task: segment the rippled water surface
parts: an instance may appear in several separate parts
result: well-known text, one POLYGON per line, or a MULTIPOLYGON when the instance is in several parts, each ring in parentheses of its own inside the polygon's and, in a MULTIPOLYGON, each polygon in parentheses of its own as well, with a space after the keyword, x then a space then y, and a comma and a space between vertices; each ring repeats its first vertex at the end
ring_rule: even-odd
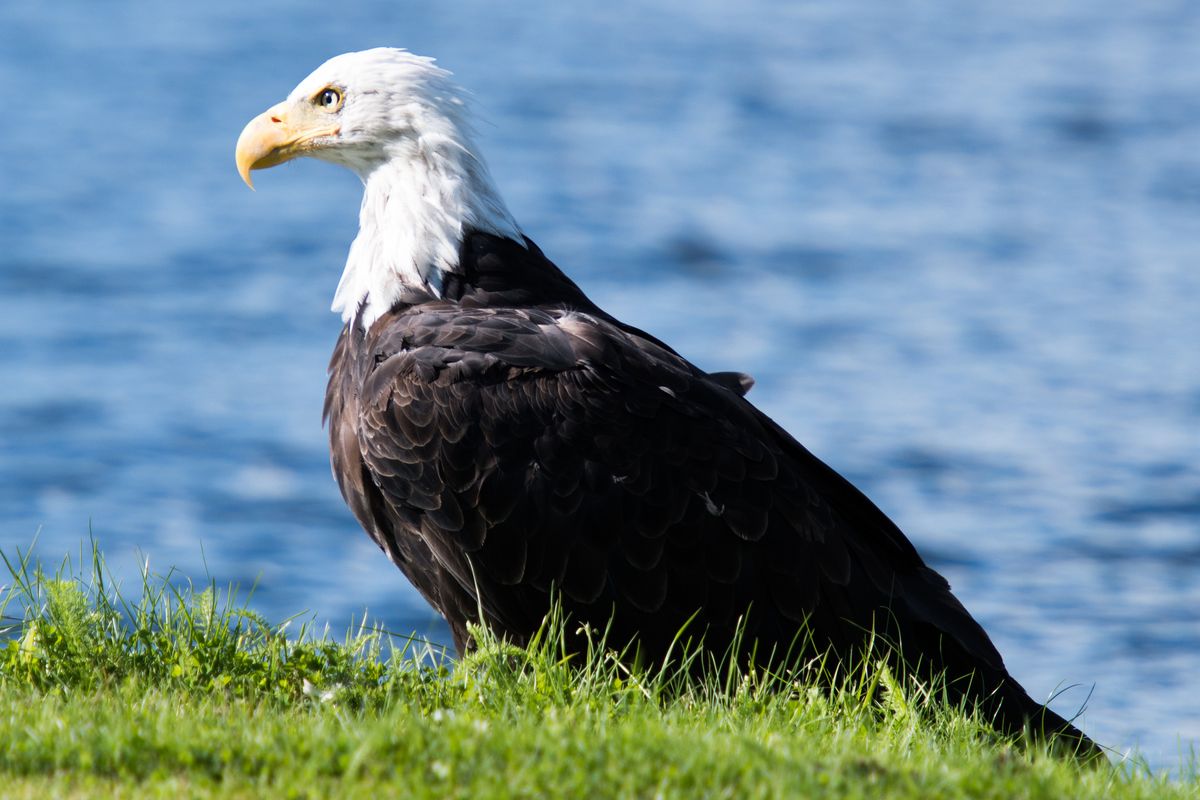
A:
POLYGON ((557 4, 344 2, 336 15, 283 2, 180 4, 65 1, 0 5, 0 76, 5 108, 0 163, 0 548, 29 545, 53 562, 94 532, 114 565, 132 577, 139 552, 156 568, 257 586, 253 604, 274 619, 307 608, 340 627, 365 606, 393 627, 448 639, 440 623, 360 531, 333 487, 320 420, 325 364, 340 324, 327 310, 356 221, 359 187, 354 176, 312 161, 262 174, 253 194, 235 176, 231 152, 240 127, 331 54, 387 43, 435 55, 476 93, 492 170, 524 229, 608 310, 664 338, 705 368, 752 371, 755 402, 870 494, 908 533, 993 636, 1015 675, 1038 697, 1078 683, 1054 704, 1068 714, 1095 688, 1081 724, 1103 743, 1139 748, 1166 769, 1200 736, 1200 43, 1200 5, 1011 2, 946 9, 944 4, 844 2, 782 9, 765 2, 610 3, 590 13, 557 4))

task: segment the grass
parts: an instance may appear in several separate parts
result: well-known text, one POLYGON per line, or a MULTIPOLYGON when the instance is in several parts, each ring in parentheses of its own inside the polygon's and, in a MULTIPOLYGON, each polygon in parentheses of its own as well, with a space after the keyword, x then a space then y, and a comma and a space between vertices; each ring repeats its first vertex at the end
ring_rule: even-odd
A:
POLYGON ((0 789, 2 797, 495 797, 1182 798, 1200 795, 1200 780, 1194 759, 1172 780, 1130 763, 1091 769, 1004 741, 970 715, 922 700, 922 689, 871 667, 824 690, 807 683, 724 669, 699 682, 670 671, 630 671, 599 642, 585 656, 570 658, 562 650, 565 622, 552 618, 529 649, 516 649, 479 632, 480 650, 454 665, 437 648, 361 626, 338 642, 294 619, 274 626, 238 602, 235 592, 144 574, 137 598, 125 598, 94 549, 90 564, 46 574, 21 557, 5 560, 11 577, 0 601, 7 629, 0 643, 0 789))

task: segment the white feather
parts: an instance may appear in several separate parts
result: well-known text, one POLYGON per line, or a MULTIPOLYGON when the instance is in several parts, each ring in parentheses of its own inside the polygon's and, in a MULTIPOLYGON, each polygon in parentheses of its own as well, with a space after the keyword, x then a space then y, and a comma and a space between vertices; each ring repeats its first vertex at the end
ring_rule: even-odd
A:
POLYGON ((433 60, 398 49, 382 48, 341 55, 327 61, 297 86, 288 99, 299 102, 330 85, 339 88, 344 98, 337 141, 310 154, 343 165, 358 173, 364 184, 359 233, 352 244, 331 308, 349 322, 363 307, 361 323, 365 328, 389 309, 407 288, 424 288, 439 296, 445 275, 459 270, 459 248, 468 227, 524 243, 521 232, 492 181, 488 168, 475 146, 465 93, 451 81, 451 73, 436 66, 433 60))

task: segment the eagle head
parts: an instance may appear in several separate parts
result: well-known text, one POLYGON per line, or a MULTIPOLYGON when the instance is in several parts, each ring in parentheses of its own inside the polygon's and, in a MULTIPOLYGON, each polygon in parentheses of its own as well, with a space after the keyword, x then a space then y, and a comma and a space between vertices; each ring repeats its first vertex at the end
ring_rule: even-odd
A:
POLYGON ((236 165, 243 179, 252 186, 250 171, 275 166, 299 156, 309 156, 347 166, 365 179, 379 165, 394 159, 415 158, 449 141, 463 145, 470 135, 463 92, 433 60, 397 48, 378 48, 331 57, 300 83, 285 100, 254 118, 244 129, 236 145, 236 165))
POLYGON ((335 56, 310 73, 285 99, 248 122, 236 143, 235 160, 239 174, 252 189, 251 171, 271 167, 304 155, 343 165, 358 174, 364 184, 359 233, 352 245, 332 306, 347 321, 357 317, 365 327, 412 289, 440 296, 446 275, 459 270, 460 248, 466 234, 473 230, 504 237, 524 246, 523 236, 494 185, 475 143, 465 94, 432 59, 394 48, 379 48, 335 56))

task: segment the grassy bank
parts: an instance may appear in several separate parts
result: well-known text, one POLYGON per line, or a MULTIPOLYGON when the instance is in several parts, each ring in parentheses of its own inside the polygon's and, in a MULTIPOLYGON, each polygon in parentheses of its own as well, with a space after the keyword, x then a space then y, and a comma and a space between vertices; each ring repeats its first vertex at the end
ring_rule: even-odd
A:
POLYGON ((67 573, 51 578, 15 560, 1 601, 8 629, 0 654, 0 793, 5 797, 103 796, 342 797, 394 796, 735 797, 1037 797, 1184 798, 1200 793, 1195 765, 1183 765, 1184 778, 1168 780, 1125 765, 1090 770, 1036 751, 1023 752, 965 715, 919 702, 920 688, 900 685, 885 671, 855 676, 832 693, 798 683, 781 686, 764 677, 724 673, 699 686, 667 676, 631 673, 600 648, 568 665, 552 623, 535 646, 521 651, 490 640, 466 662, 452 666, 436 649, 362 628, 337 642, 298 623, 272 626, 221 591, 146 575, 134 598, 114 589, 98 556, 83 575, 67 573))

